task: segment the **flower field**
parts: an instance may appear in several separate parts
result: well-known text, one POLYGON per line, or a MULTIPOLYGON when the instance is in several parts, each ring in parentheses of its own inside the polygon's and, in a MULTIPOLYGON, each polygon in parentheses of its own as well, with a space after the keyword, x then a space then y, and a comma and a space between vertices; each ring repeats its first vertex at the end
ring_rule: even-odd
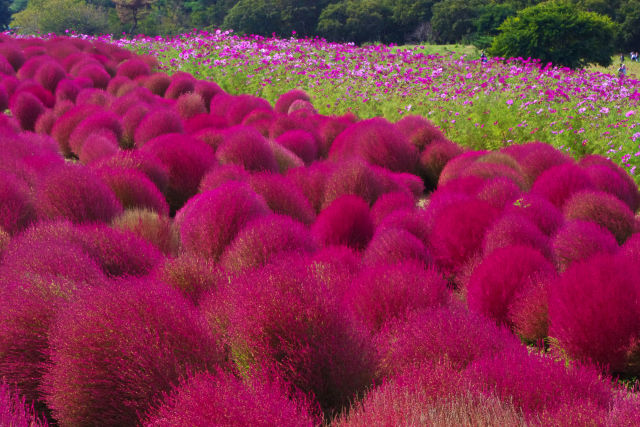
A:
MULTIPOLYGON (((439 76, 405 72, 420 52, 377 47, 328 49, 323 41, 240 40, 223 33, 206 38, 120 41, 82 37, 15 38, 2 35, 0 41, 0 171, 0 425, 120 426, 301 425, 518 425, 639 426, 640 408, 635 382, 640 370, 640 195, 637 184, 612 152, 611 160, 588 151, 599 143, 632 146, 638 83, 514 62, 482 64, 442 57, 422 57, 439 76), (521 145, 489 133, 496 117, 564 117, 579 122, 593 142, 559 149, 539 141, 551 128, 540 125, 540 136, 518 128, 521 145), (232 64, 208 69, 208 48, 229 52, 229 61, 248 61, 234 76, 232 64), (312 64, 343 61, 342 75, 318 80, 312 64), (488 107, 486 126, 454 126, 488 107), (161 62, 180 50, 170 75, 161 62), (421 105, 412 89, 428 81, 421 105), (301 91, 292 79, 320 82, 301 91), (395 58, 398 69, 377 57, 395 58), (612 139, 594 136, 608 128, 612 139)), ((575 131, 563 122, 556 144, 575 131)))

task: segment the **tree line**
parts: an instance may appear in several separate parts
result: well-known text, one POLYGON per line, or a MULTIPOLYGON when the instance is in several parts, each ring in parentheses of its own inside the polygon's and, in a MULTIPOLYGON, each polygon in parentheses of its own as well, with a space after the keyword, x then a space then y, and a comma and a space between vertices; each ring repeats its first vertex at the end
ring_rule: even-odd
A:
MULTIPOLYGON (((538 18, 534 27, 527 30, 538 45, 545 41, 546 31, 554 32, 553 25, 565 26, 567 17, 574 21, 579 13, 590 18, 573 22, 573 30, 564 36, 575 38, 594 25, 600 39, 605 40, 612 50, 637 50, 640 46, 640 0, 555 0, 543 2, 539 0, 0 0, 0 26, 12 26, 23 32, 49 32, 62 33, 66 28, 85 33, 122 33, 154 35, 178 34, 195 28, 208 30, 228 27, 240 34, 256 34, 289 37, 295 30, 296 36, 320 36, 332 41, 363 43, 467 43, 497 54, 506 53, 495 47, 496 37, 522 21, 521 15, 533 7, 545 16, 538 18), (561 4, 565 9, 565 15, 549 16, 541 3, 561 4), (601 21, 593 25, 593 17, 601 21)), ((509 43, 522 44, 530 41, 517 39, 517 33, 509 43)), ((529 24, 537 19, 531 18, 529 24)))

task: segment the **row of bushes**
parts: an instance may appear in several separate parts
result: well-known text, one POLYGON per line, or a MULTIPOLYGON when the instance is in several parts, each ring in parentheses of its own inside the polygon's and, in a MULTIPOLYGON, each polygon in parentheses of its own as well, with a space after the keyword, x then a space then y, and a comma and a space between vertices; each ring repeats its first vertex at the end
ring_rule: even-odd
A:
POLYGON ((516 145, 497 152, 465 152, 424 118, 410 115, 397 122, 317 115, 306 94, 296 89, 281 96, 274 105, 250 95, 228 95, 215 84, 181 73, 170 76, 156 71, 156 61, 109 45, 68 38, 3 40, 0 44, 0 101, 12 114, 0 116, 0 373, 0 420, 45 419, 61 425, 208 425, 212 423, 311 425, 324 421, 342 425, 410 424, 423 421, 478 424, 577 424, 620 425, 637 423, 638 399, 622 391, 608 375, 636 375, 640 317, 636 210, 640 204, 639 190, 624 171, 599 155, 577 161, 543 143, 516 145), (531 353, 520 342, 550 341, 550 354, 531 353))

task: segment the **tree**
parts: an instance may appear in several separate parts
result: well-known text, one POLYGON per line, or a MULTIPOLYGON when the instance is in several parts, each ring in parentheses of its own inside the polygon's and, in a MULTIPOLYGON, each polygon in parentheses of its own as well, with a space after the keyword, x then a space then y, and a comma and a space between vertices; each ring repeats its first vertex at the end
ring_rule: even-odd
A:
POLYGON ((130 33, 135 33, 137 29, 139 21, 147 14, 151 5, 156 0, 113 0, 118 16, 123 24, 131 23, 130 33))
POLYGON ((544 63, 549 62, 574 68, 580 68, 592 63, 608 66, 614 53, 614 42, 616 34, 616 26, 608 17, 579 9, 576 5, 566 1, 549 1, 519 11, 517 16, 509 18, 499 27, 501 32, 494 40, 490 50, 490 54, 506 57, 529 57, 538 58, 544 63))
POLYGON ((103 33, 107 32, 107 18, 104 11, 86 3, 82 0, 30 0, 26 8, 22 11, 13 15, 11 26, 19 28, 20 33, 63 33, 67 29, 72 29, 82 33, 89 34, 103 33))
POLYGON ((391 12, 391 20, 393 24, 395 32, 399 34, 402 41, 413 32, 422 24, 428 23, 431 19, 432 15, 432 6, 438 0, 386 0, 385 3, 391 12))
POLYGON ((620 30, 620 41, 621 47, 630 50, 638 50, 640 47, 640 0, 628 0, 623 3, 619 11, 618 18, 621 23, 620 30))
POLYGON ((345 41, 359 43, 370 41, 381 41, 386 42, 393 38, 389 26, 391 11, 381 0, 344 0, 339 2, 328 5, 320 15, 317 26, 318 33, 328 39, 336 41, 345 41))
POLYGON ((10 8, 10 0, 0 0, 0 30, 2 30, 6 29, 10 21, 10 15, 11 17, 10 8))
POLYGON ((486 49, 491 45, 493 38, 499 34, 499 27, 507 18, 516 14, 517 10, 515 6, 511 3, 505 3, 501 4, 495 3, 481 6, 477 9, 477 17, 475 21, 475 26, 476 34, 473 38, 473 44, 480 49, 486 49))
POLYGON ((488 4, 490 0, 444 0, 432 6, 433 14, 432 21, 433 29, 436 34, 437 41, 443 43, 454 43, 462 41, 464 39, 470 39, 475 32, 476 26, 475 22, 480 12, 480 8, 488 4))
POLYGON ((279 35, 282 24, 282 20, 278 8, 273 0, 239 0, 224 18, 223 27, 230 28, 239 33, 268 35, 275 32, 279 35))

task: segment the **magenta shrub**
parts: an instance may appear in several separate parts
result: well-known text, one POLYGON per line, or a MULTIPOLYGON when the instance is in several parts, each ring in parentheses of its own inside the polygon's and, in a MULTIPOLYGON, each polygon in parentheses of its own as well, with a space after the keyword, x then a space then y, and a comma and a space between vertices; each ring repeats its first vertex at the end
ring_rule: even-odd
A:
POLYGON ((55 92, 56 102, 57 103, 64 100, 75 102, 77 96, 80 91, 80 87, 72 80, 66 78, 58 82, 55 92))
POLYGON ((111 189, 97 176, 84 166, 74 165, 66 165, 52 170, 40 184, 35 194, 37 211, 41 218, 56 219, 68 219, 77 223, 104 222, 110 222, 112 218, 122 212, 122 207, 111 189))
POLYGON ((140 103, 129 108, 122 117, 122 125, 123 129, 121 142, 120 145, 125 148, 133 148, 135 144, 135 132, 141 122, 150 112, 150 108, 146 104, 140 103))
POLYGON ((293 427, 314 426, 318 422, 309 414, 310 408, 306 407, 305 402, 289 400, 281 385, 257 380, 245 381, 221 370, 211 373, 202 373, 193 375, 174 389, 166 398, 158 409, 149 411, 149 416, 144 425, 148 427, 225 425, 266 427, 273 426, 293 427))
POLYGON ((566 163, 551 168, 542 173, 533 184, 531 191, 532 194, 541 196, 545 198, 558 208, 562 208, 563 204, 575 193, 584 190, 593 189, 594 185, 590 179, 588 174, 580 167, 574 164, 566 163))
POLYGON ((448 161, 440 173, 437 186, 439 188, 446 184, 447 182, 457 178, 465 170, 479 158, 488 152, 485 151, 469 151, 461 154, 448 161))
POLYGON ((316 251, 317 245, 313 240, 310 233, 302 224, 287 216, 275 215, 270 215, 253 220, 241 229, 223 254, 220 260, 220 266, 229 272, 238 272, 261 267, 286 254, 301 254, 312 253, 316 251))
POLYGON ((219 165, 214 167, 207 172, 201 181, 199 188, 199 192, 203 193, 204 192, 215 189, 221 185, 229 181, 248 182, 251 176, 243 167, 232 164, 227 165, 219 165))
POLYGON ((150 90, 154 94, 159 96, 164 97, 165 93, 167 89, 171 83, 171 77, 165 73, 161 72, 157 72, 150 75, 146 77, 143 81, 142 86, 150 90))
POLYGON ((63 67, 54 61, 47 61, 40 66, 35 74, 34 79, 37 82, 50 92, 54 93, 59 82, 66 78, 66 73, 63 67))
POLYGON ((106 88, 106 92, 112 95, 119 96, 125 95, 126 94, 119 91, 123 90, 127 87, 126 91, 129 92, 138 86, 132 80, 127 77, 120 75, 112 78, 106 88))
POLYGON ((11 64, 15 71, 19 70, 26 60, 23 52, 20 46, 15 43, 8 42, 6 43, 0 43, 0 55, 4 56, 9 63, 11 64))
POLYGON ((44 113, 45 107, 41 101, 33 94, 27 91, 20 91, 11 97, 9 108, 12 114, 18 121, 23 130, 32 131, 34 130, 35 124, 39 116, 44 113))
POLYGON ((633 179, 626 171, 609 159, 599 155, 587 155, 580 159, 579 164, 586 170, 590 177, 595 176, 593 181, 596 187, 602 191, 611 192, 625 202, 632 211, 636 212, 640 206, 640 194, 638 188, 633 179), (618 176, 622 182, 616 182, 616 180, 608 181, 608 178, 598 177, 598 173, 593 174, 590 169, 597 166, 603 166, 608 168, 618 176))
POLYGON ((111 102, 113 101, 114 97, 103 89, 91 88, 84 88, 86 89, 81 89, 76 98, 76 105, 82 105, 89 104, 96 105, 102 107, 106 109, 111 102))
POLYGON ((144 61, 140 59, 136 58, 132 58, 122 62, 118 65, 116 75, 126 77, 132 80, 142 76, 147 76, 151 73, 151 69, 149 65, 144 61))
MULTIPOLYGON (((258 110, 264 110, 271 111, 272 109, 271 105, 265 99, 245 94, 241 94, 239 95, 233 96, 232 101, 227 111, 225 111, 225 115, 227 118, 230 125, 237 125, 241 124, 244 118, 253 111, 258 110)), ((219 114, 218 110, 215 111, 219 114)))
POLYGON ((30 192, 28 186, 14 175, 8 172, 0 171, 0 228, 11 235, 13 235, 23 230, 36 220, 36 213, 30 192))
POLYGON ((210 107, 211 99, 219 93, 223 92, 219 85, 214 82, 205 80, 197 80, 194 87, 194 92, 200 95, 202 97, 208 112, 210 107))
POLYGON ((529 185, 533 184, 543 172, 556 166, 573 164, 574 162, 570 156, 555 148, 549 144, 540 142, 536 142, 522 145, 513 145, 502 150, 515 158, 518 162, 529 185))
POLYGON ((382 222, 384 218, 395 211, 405 209, 411 209, 415 207, 415 200, 411 195, 405 192, 390 192, 380 196, 373 205, 371 209, 371 215, 375 224, 378 225, 382 222))
POLYGON ((15 75, 15 71, 12 66, 6 59, 5 57, 0 55, 0 74, 4 76, 13 76, 15 75))
POLYGON ((424 181, 427 188, 432 189, 437 186, 441 172, 449 161, 463 153, 463 149, 455 143, 447 141, 436 140, 428 145, 421 153, 419 161, 419 172, 424 181))
POLYGON ((145 145, 148 141, 161 135, 183 132, 183 124, 179 115, 171 109, 163 108, 159 108, 150 111, 139 123, 134 133, 134 138, 135 146, 139 148, 145 145))
POLYGON ((349 319, 332 292, 325 286, 326 281, 310 273, 306 259, 295 257, 272 264, 233 279, 221 294, 215 294, 203 302, 202 308, 211 326, 222 319, 227 329, 231 357, 241 372, 249 373, 253 370, 267 367, 279 378, 291 386, 290 392, 297 389, 316 401, 326 414, 339 410, 372 383, 375 366, 372 349, 368 339, 349 319))
POLYGON ((636 320, 640 314, 640 308, 638 304, 638 270, 633 261, 625 257, 607 254, 598 254, 583 262, 576 263, 567 269, 553 285, 550 289, 549 301, 550 335, 554 340, 554 346, 569 358, 596 363, 607 372, 638 374, 637 357, 635 345, 640 334, 640 329, 636 320))
POLYGON ((430 232, 428 228, 428 225, 425 219, 426 217, 424 210, 418 210, 413 208, 409 209, 405 208, 393 212, 386 216, 378 226, 377 230, 381 230, 391 228, 406 230, 418 239, 429 248, 430 232))
POLYGON ((252 111, 243 118, 242 125, 252 127, 260 132, 264 137, 269 137, 269 132, 272 125, 276 118, 276 113, 270 110, 261 109, 257 109, 252 111))
POLYGON ((499 177, 493 179, 487 180, 481 188, 477 191, 476 196, 479 199, 487 202, 499 209, 503 209, 504 207, 514 203, 521 195, 520 187, 513 181, 504 177, 499 177))
POLYGON ((213 190, 202 193, 188 201, 176 216, 176 225, 178 225, 183 249, 187 252, 212 259, 217 261, 227 247, 246 224, 252 220, 268 215, 270 211, 263 198, 254 193, 246 183, 228 182, 213 190))
POLYGON ((316 141, 312 134, 303 130, 293 130, 282 133, 276 140, 276 142, 293 152, 299 157, 308 165, 317 159, 318 155, 318 149, 316 141))
POLYGON ((58 143, 61 153, 68 158, 72 153, 69 144, 69 140, 72 133, 81 121, 100 110, 99 106, 93 105, 81 105, 71 108, 60 116, 54 125, 51 130, 51 134, 58 143))
POLYGON ((176 211, 182 207, 187 200, 197 193, 199 184, 206 172, 214 166, 216 162, 213 150, 205 143, 190 136, 178 134, 167 134, 155 138, 147 142, 140 151, 154 156, 167 167, 169 174, 169 180, 165 195, 172 212, 176 211))
POLYGON ((325 162, 316 162, 306 168, 302 166, 288 170, 287 175, 302 191, 316 212, 320 212, 322 210, 327 182, 329 177, 336 171, 336 164, 325 162))
POLYGON ((171 76, 171 81, 164 93, 164 98, 169 99, 178 99, 182 95, 186 93, 194 92, 196 79, 190 75, 186 73, 177 73, 171 76))
POLYGON ((585 190, 574 194, 563 204, 563 211, 567 221, 572 219, 590 221, 595 223, 609 230, 615 237, 618 244, 623 244, 631 235, 633 231, 635 218, 634 214, 625 203, 621 201, 613 195, 599 191, 585 190))
POLYGON ((228 277, 212 260, 206 259, 196 255, 186 253, 174 258, 169 258, 157 270, 155 274, 156 279, 169 285, 180 292, 187 298, 197 305, 208 294, 216 292, 221 285, 228 282, 228 277))
POLYGON ((355 123, 347 128, 335 138, 329 152, 329 158, 333 160, 344 160, 354 157, 359 157, 372 164, 384 167, 392 171, 417 173, 418 157, 418 151, 409 141, 393 124, 382 118, 374 118, 355 123))
POLYGON ((348 113, 342 116, 333 116, 325 117, 320 123, 317 130, 318 134, 319 153, 322 158, 326 158, 335 138, 347 128, 359 119, 352 113, 348 113))
POLYGON ((203 130, 211 130, 222 129, 227 127, 226 119, 216 116, 211 115, 205 112, 205 113, 196 114, 189 118, 185 120, 184 128, 187 133, 193 134, 203 130))
MULTIPOLYGON (((515 325, 511 318, 510 308, 528 288, 535 286, 539 282, 548 283, 555 275, 554 265, 537 250, 526 246, 514 245, 495 250, 484 258, 476 268, 471 276, 467 285, 467 300, 469 309, 484 315, 499 323, 513 328, 515 325)), ((546 301, 542 300, 537 302, 544 307, 546 301)))
POLYGON ((416 115, 410 115, 404 117, 395 123, 396 127, 407 137, 420 152, 433 143, 436 142, 448 141, 440 129, 424 117, 416 115))
POLYGON ((160 191, 157 187, 144 173, 134 169, 114 168, 103 167, 95 169, 96 173, 111 189, 124 209, 139 208, 148 209, 165 216, 169 216, 169 205, 160 191))
POLYGON ((157 159, 153 153, 147 153, 136 150, 131 151, 118 151, 111 157, 101 160, 93 166, 100 167, 131 169, 135 169, 145 174, 158 188, 163 194, 166 190, 169 182, 169 169, 161 161, 157 159))
POLYGON ((94 63, 90 64, 81 64, 75 71, 74 69, 79 65, 73 66, 75 67, 70 70, 70 74, 77 78, 87 78, 91 80, 93 87, 101 89, 106 89, 107 86, 111 77, 104 67, 94 63))
POLYGON ((106 135, 113 135, 118 143, 122 137, 122 124, 120 119, 115 113, 104 111, 97 111, 79 122, 69 136, 69 146, 72 152, 78 155, 81 151, 84 143, 88 137, 95 133, 106 135))
POLYGON ((194 92, 188 92, 181 95, 177 98, 176 105, 176 109, 182 119, 186 120, 199 114, 207 113, 207 109, 203 99, 200 95, 194 92))
POLYGON ((0 86, 0 111, 3 111, 7 109, 9 105, 9 97, 6 90, 4 86, 0 86))
POLYGON ((305 101, 310 102, 311 100, 308 94, 302 90, 298 89, 293 89, 281 95, 280 95, 276 101, 274 108, 275 112, 282 114, 287 114, 292 103, 297 100, 301 100, 305 101))
POLYGON ((434 219, 430 243, 433 255, 437 263, 446 274, 453 275, 460 272, 465 263, 481 251, 485 232, 499 217, 500 211, 484 201, 470 199, 449 204, 439 209, 434 219))
POLYGON ((410 372, 422 364, 447 362, 454 371, 462 371, 473 361, 492 356, 509 347, 521 345, 517 338, 505 328, 498 326, 484 316, 469 311, 458 303, 447 306, 437 305, 408 313, 406 317, 390 321, 383 326, 375 337, 375 343, 380 356, 379 369, 381 378, 393 378, 404 372, 410 372))
POLYGON ((548 259, 552 259, 552 257, 549 237, 542 233, 534 223, 525 216, 517 213, 509 213, 504 215, 493 224, 486 232, 483 245, 483 253, 485 257, 497 249, 508 247, 514 245, 521 245, 530 247, 536 249, 548 259))
POLYGON ((249 184, 256 193, 264 198, 269 208, 275 213, 289 216, 309 227, 315 221, 316 215, 311 205, 302 192, 291 179, 281 175, 267 172, 253 174, 249 179, 249 184))
POLYGON ((99 160, 111 157, 119 150, 117 141, 114 137, 100 133, 93 133, 87 138, 83 144, 78 156, 80 162, 86 165, 93 163, 99 160))
POLYGON ((45 420, 41 420, 32 407, 25 402, 24 398, 20 398, 15 390, 4 382, 0 382, 0 425, 6 426, 25 427, 46 427, 49 425, 45 420))
POLYGON ((546 199, 540 196, 529 194, 525 194, 510 205, 506 205, 504 211, 505 215, 510 214, 522 215, 535 224, 542 232, 548 236, 552 236, 563 223, 564 219, 562 212, 546 199))
POLYGON ((48 364, 43 386, 47 402, 56 420, 63 425, 133 425, 139 423, 143 415, 162 394, 171 390, 186 375, 223 365, 224 358, 217 339, 208 332, 201 318, 190 303, 175 290, 164 284, 140 281, 112 286, 108 288, 96 288, 82 294, 61 312, 51 332, 48 364))
POLYGON ((358 159, 347 160, 337 164, 334 171, 326 178, 322 207, 325 208, 330 205, 333 201, 344 195, 355 195, 360 197, 370 205, 373 205, 377 199, 384 191, 385 178, 362 160, 358 159))
POLYGON ((605 410, 612 403, 613 397, 612 388, 608 380, 602 379, 596 370, 587 366, 571 365, 567 366, 561 361, 557 361, 552 358, 535 354, 529 354, 524 347, 510 347, 505 351, 472 363, 467 371, 467 375, 474 384, 486 394, 495 394, 502 400, 512 402, 516 409, 522 411, 526 419, 533 420, 544 411, 552 411, 564 406, 571 406, 587 400, 605 410))
POLYGON ((222 164, 235 164, 243 166, 247 171, 265 171, 278 172, 278 166, 267 141, 259 132, 252 128, 244 126, 238 126, 229 129, 225 132, 223 141, 215 153, 218 161, 222 164))
POLYGON ((126 232, 130 232, 151 244, 159 250, 166 256, 173 256, 177 255, 179 248, 179 237, 177 232, 174 228, 172 219, 165 215, 161 215, 154 211, 146 209, 128 209, 113 220, 112 225, 114 229, 126 232))
POLYGON ((565 223, 557 232, 553 238, 552 243, 553 254, 558 271, 563 272, 575 262, 586 260, 599 253, 607 253, 612 254, 618 251, 619 247, 613 235, 605 228, 591 221, 572 220, 565 223))
POLYGON ((420 239, 403 228, 388 227, 379 227, 376 231, 364 252, 362 261, 365 266, 372 267, 399 262, 412 260, 425 266, 433 263, 432 257, 425 245, 420 239))
POLYGON ((438 271, 434 269, 426 269, 424 264, 411 260, 406 260, 395 263, 391 260, 388 264, 372 265, 362 271, 347 290, 344 299, 344 304, 356 320, 372 333, 378 332, 385 323, 393 319, 404 319, 414 311, 431 307, 446 305, 449 301, 449 292, 446 282, 438 271))
POLYGON ((312 233, 321 245, 345 245, 358 250, 366 248, 374 233, 375 227, 371 218, 368 205, 362 198, 352 195, 345 195, 333 201, 329 206, 319 213, 317 219, 312 228, 312 233))

